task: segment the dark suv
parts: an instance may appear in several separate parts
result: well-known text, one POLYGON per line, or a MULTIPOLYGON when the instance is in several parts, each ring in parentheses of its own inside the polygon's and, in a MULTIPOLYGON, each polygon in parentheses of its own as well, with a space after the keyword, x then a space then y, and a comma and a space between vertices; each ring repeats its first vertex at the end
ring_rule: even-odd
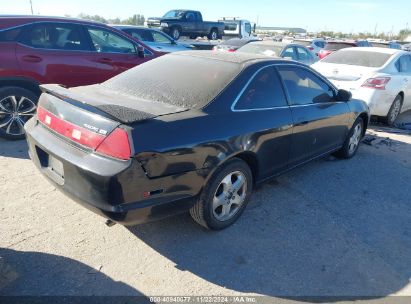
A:
POLYGON ((19 139, 24 137, 24 124, 35 112, 38 97, 40 93, 39 84, 50 83, 57 83, 69 87, 100 83, 126 70, 161 55, 139 41, 118 30, 101 23, 76 19, 29 16, 0 16, 0 137, 12 139, 19 139))

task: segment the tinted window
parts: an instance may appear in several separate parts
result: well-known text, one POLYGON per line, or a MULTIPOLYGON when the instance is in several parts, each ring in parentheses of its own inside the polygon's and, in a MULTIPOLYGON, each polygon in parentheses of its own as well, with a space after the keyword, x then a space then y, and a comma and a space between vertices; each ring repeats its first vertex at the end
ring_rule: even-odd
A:
POLYGON ((17 29, 12 29, 4 31, 0 31, 0 42, 9 42, 16 41, 18 37, 22 30, 21 28, 15 28, 17 29))
POLYGON ((158 32, 144 29, 126 29, 124 31, 133 37, 136 38, 141 41, 146 42, 167 43, 171 44, 172 40, 164 35, 158 32))
POLYGON ((360 51, 344 50, 345 51, 335 52, 329 55, 322 60, 322 62, 340 64, 352 65, 368 67, 379 67, 383 66, 392 55, 390 54, 375 52, 364 51, 360 51))
MULTIPOLYGON (((407 55, 403 55, 399 60, 399 71, 402 73, 411 73, 411 56, 407 55)), ((397 67, 398 69, 398 66, 397 67)))
POLYGON ((297 53, 298 53, 299 60, 306 61, 310 60, 311 58, 311 56, 304 48, 300 47, 295 48, 297 49, 297 53))
POLYGON ((190 12, 189 11, 186 15, 186 19, 190 21, 195 21, 196 19, 196 17, 194 13, 190 12))
POLYGON ((276 71, 273 67, 268 67, 259 72, 253 79, 242 94, 235 107, 236 110, 253 109, 260 109, 278 107, 287 105, 279 77, 276 71))
POLYGON ((234 22, 230 22, 220 21, 218 22, 224 22, 225 24, 225 30, 228 31, 236 31, 237 29, 238 23, 234 22))
POLYGON ((254 43, 250 43, 238 49, 237 52, 242 52, 247 53, 264 55, 269 56, 279 57, 283 48, 283 46, 279 46, 267 44, 254 43))
POLYGON ((110 53, 135 53, 136 51, 134 46, 131 42, 120 36, 110 31, 104 29, 88 27, 87 29, 94 47, 97 52, 110 53))
POLYGON ((313 73, 305 69, 296 67, 280 67, 278 70, 283 80, 290 98, 291 105, 302 105, 314 103, 330 102, 334 99, 333 91, 329 85, 323 81, 313 73))
POLYGON ((245 23, 245 32, 248 32, 246 33, 251 34, 252 30, 251 25, 250 23, 245 23))
POLYGON ((282 54, 282 56, 280 57, 287 58, 291 58, 293 60, 297 60, 297 57, 294 51, 294 48, 293 47, 289 47, 287 48, 286 48, 282 54))
POLYGON ((46 49, 76 50, 88 50, 88 46, 84 39, 79 26, 66 24, 61 24, 45 23, 26 27, 22 39, 22 43, 35 48, 46 49))
POLYGON ((327 43, 324 48, 325 50, 329 50, 333 51, 342 49, 344 48, 353 47, 357 46, 355 44, 343 43, 327 43))

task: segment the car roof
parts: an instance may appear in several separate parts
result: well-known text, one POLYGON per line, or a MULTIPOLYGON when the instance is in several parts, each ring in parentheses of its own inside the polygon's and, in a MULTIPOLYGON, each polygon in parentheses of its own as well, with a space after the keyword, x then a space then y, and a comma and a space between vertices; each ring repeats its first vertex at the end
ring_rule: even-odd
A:
POLYGON ((47 21, 68 22, 90 24, 102 26, 106 26, 106 24, 100 22, 89 20, 77 18, 52 16, 28 15, 0 15, 0 29, 4 29, 9 27, 13 27, 35 22, 43 21, 47 21))
POLYGON ((380 53, 391 54, 404 53, 408 53, 408 52, 396 49, 387 48, 375 47, 354 47, 352 48, 347 48, 339 50, 339 52, 351 51, 360 52, 369 52, 380 53))
POLYGON ((301 47, 306 48, 304 45, 292 42, 288 43, 286 42, 278 42, 269 40, 266 40, 262 41, 258 41, 252 42, 249 44, 262 45, 278 47, 284 47, 282 48, 289 46, 297 46, 301 47))
POLYGON ((123 24, 108 24, 109 26, 114 27, 120 29, 130 28, 139 29, 151 30, 158 31, 155 29, 142 26, 133 25, 123 24))

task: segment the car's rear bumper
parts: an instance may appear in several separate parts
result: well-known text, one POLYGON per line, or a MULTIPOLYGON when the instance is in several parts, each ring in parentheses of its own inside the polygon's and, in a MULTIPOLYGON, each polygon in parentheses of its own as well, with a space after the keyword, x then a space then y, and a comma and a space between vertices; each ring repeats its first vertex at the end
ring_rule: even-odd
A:
POLYGON ((192 171, 170 176, 152 179, 148 178, 139 162, 133 159, 122 161, 108 158, 79 148, 60 138, 40 124, 33 118, 25 125, 30 157, 41 173, 60 190, 78 203, 90 210, 106 218, 125 225, 133 225, 159 219, 188 210, 194 202, 195 197, 199 194, 206 177, 203 171, 192 171), (62 165, 61 171, 52 169, 56 161, 62 165), (151 192, 148 197, 147 192, 151 192))

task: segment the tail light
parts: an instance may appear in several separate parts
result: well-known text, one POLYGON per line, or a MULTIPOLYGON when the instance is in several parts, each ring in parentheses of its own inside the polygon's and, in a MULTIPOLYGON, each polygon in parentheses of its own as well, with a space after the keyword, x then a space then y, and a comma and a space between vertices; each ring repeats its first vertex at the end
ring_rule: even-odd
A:
POLYGON ((228 49, 228 52, 236 52, 236 49, 231 47, 228 49))
POLYGON ((219 50, 218 49, 217 45, 216 47, 215 45, 212 50, 215 51, 219 50))
POLYGON ((37 112, 38 120, 52 130, 74 142, 78 143, 97 152, 111 157, 125 160, 130 158, 131 154, 130 145, 127 132, 123 129, 119 128, 114 129, 108 136, 106 135, 100 134, 76 125, 60 118, 48 111, 42 107, 38 107, 37 112))
POLYGON ((314 49, 314 47, 310 46, 306 47, 311 51, 315 50, 314 49))
POLYGON ((362 87, 372 88, 374 89, 385 90, 385 88, 387 84, 391 79, 390 77, 377 77, 375 78, 370 78, 366 80, 362 87))
POLYGON ((131 153, 128 135, 126 131, 120 128, 117 128, 105 138, 96 150, 96 152, 110 156, 116 158, 126 160, 130 158, 131 153))

